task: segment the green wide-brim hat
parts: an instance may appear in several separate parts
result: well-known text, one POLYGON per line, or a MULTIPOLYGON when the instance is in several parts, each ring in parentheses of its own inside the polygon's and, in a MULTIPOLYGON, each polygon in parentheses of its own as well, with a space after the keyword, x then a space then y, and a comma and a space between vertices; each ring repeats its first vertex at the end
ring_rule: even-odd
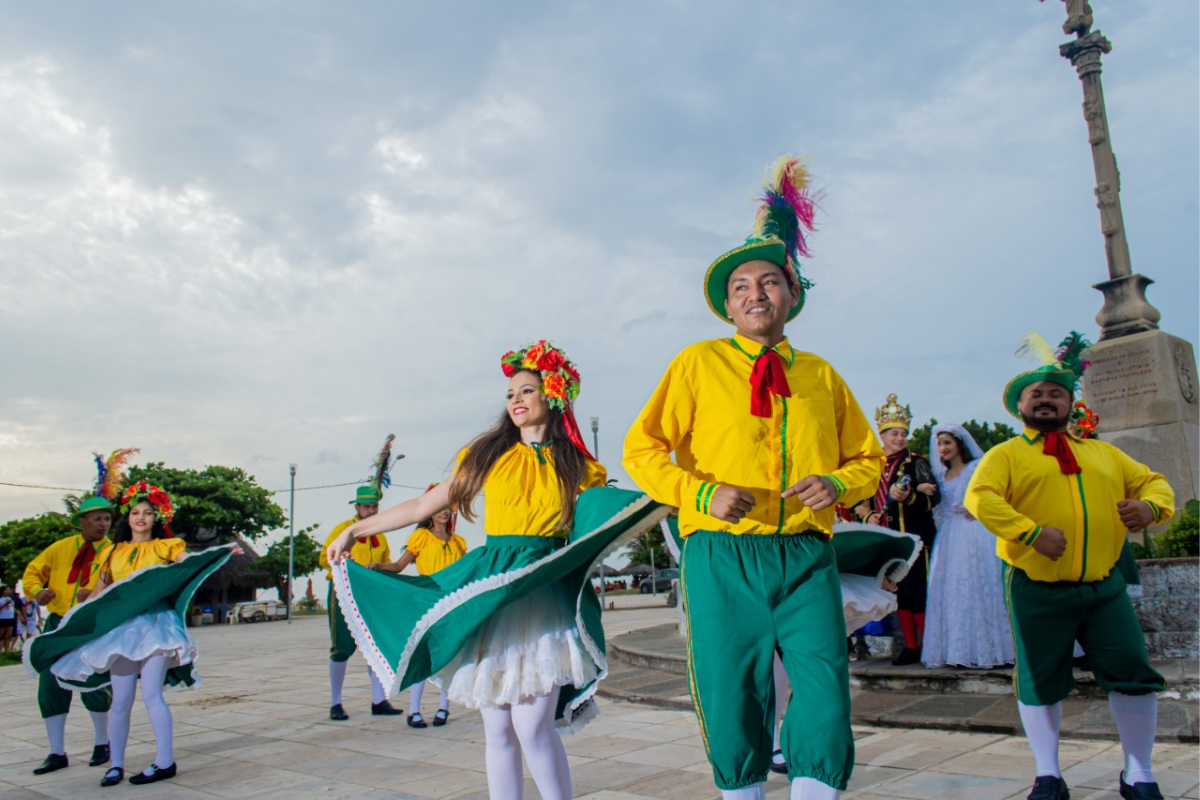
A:
POLYGON ((379 503, 382 499, 382 492, 372 486, 359 486, 356 491, 356 498, 350 504, 370 504, 379 503))
POLYGON ((1023 419, 1018 409, 1018 402, 1024 389, 1033 384, 1044 381, 1049 381, 1064 387, 1073 397, 1076 377, 1073 372, 1054 365, 1048 365, 1021 374, 1012 379, 1005 388, 1003 395, 1003 401, 1006 409, 1016 418, 1023 419))
MULTIPOLYGON (((787 248, 781 239, 770 238, 751 241, 720 256, 709 268, 704 279, 704 293, 711 310, 724 321, 732 324, 733 320, 725 313, 725 304, 728 297, 728 280, 733 271, 738 267, 750 261, 765 260, 788 269, 787 248)), ((805 302, 806 294, 802 286, 798 302, 789 312, 786 320, 791 321, 799 314, 805 302)), ((798 276, 793 273, 791 279, 798 282, 798 276)))
POLYGON ((80 504, 78 509, 70 516, 70 525, 76 528, 80 528, 79 519, 84 515, 93 511, 106 511, 113 514, 113 508, 105 497, 94 496, 85 499, 80 504))

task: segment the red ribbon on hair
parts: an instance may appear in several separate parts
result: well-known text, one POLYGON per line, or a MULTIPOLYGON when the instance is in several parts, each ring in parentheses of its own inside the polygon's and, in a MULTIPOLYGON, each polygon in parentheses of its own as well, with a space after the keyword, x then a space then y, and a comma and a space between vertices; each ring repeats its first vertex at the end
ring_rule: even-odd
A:
POLYGON ((1054 456, 1058 461, 1062 474, 1078 474, 1082 471, 1074 456, 1070 446, 1068 436, 1062 432, 1046 432, 1043 454, 1054 456))
POLYGON ((590 461, 596 461, 595 457, 589 451, 583 439, 575 417, 571 405, 567 403, 564 414, 564 423, 568 438, 574 446, 586 456, 590 461))
POLYGON ((72 564, 68 577, 68 582, 73 584, 78 581, 80 585, 86 585, 90 579, 91 569, 96 553, 94 546, 90 543, 85 543, 79 550, 72 564))
POLYGON ((751 402, 751 415, 767 418, 771 417, 773 408, 770 395, 773 393, 781 397, 791 397, 791 392, 786 379, 783 363, 779 353, 773 349, 768 349, 756 359, 750 379, 752 389, 751 402))

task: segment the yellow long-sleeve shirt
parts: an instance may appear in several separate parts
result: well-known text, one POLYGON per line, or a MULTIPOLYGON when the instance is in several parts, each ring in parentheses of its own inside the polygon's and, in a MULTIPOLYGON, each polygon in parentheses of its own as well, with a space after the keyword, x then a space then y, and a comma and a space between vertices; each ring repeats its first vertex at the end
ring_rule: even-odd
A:
POLYGON ((751 415, 751 375, 756 358, 767 348, 738 334, 730 338, 699 342, 677 354, 625 439, 623 465, 637 484, 657 501, 680 507, 680 532, 684 537, 697 530, 728 531, 737 534, 799 533, 813 529, 830 536, 834 519, 833 507, 815 513, 796 498, 781 499, 782 492, 810 474, 827 475, 838 489, 840 503, 850 506, 874 493, 885 458, 876 436, 844 381, 828 363, 815 355, 794 350, 785 338, 774 349, 781 354, 791 398, 772 395, 772 414, 768 419, 751 415), (752 492, 756 501, 754 509, 736 525, 705 514, 717 485, 731 485, 752 492))
POLYGON ((963 505, 998 538, 997 555, 1036 581, 1097 581, 1106 578, 1118 559, 1127 535, 1116 506, 1124 498, 1145 501, 1156 511, 1155 522, 1170 518, 1174 512, 1174 495, 1167 480, 1107 442, 1070 437, 1070 445, 1082 473, 1064 475, 1056 458, 1042 453, 1045 443, 1040 432, 1026 427, 1022 434, 989 450, 983 457, 968 486, 963 505), (1066 552, 1055 562, 1039 553, 1031 546, 1043 527, 1062 528, 1066 541, 1066 552))
POLYGON ((75 605, 78 591, 82 589, 94 589, 99 576, 100 555, 113 545, 107 537, 94 544, 96 552, 87 582, 82 582, 82 570, 73 583, 69 579, 73 563, 85 542, 82 536, 77 534, 60 540, 50 545, 29 563, 22 577, 22 588, 26 597, 31 600, 42 590, 48 588, 55 592, 55 598, 46 606, 47 612, 63 616, 75 605))
MULTIPOLYGON (((351 559, 358 564, 366 566, 372 563, 392 561, 388 541, 384 534, 356 541, 351 549, 351 559), (372 544, 372 539, 376 540, 377 544, 372 544)), ((331 581, 332 577, 327 557, 327 550, 337 536, 341 534, 345 529, 359 520, 357 515, 353 518, 342 522, 335 526, 327 538, 319 554, 319 566, 327 571, 326 579, 331 581)))

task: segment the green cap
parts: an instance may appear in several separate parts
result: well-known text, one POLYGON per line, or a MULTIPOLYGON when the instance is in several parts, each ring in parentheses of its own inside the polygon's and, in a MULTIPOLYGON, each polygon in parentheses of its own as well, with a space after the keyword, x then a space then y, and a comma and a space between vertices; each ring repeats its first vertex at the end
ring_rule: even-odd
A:
POLYGON ((1038 382, 1049 381, 1064 387, 1073 397, 1076 378, 1074 372, 1067 370, 1056 364, 1044 366, 1018 375, 1009 382, 1003 393, 1003 401, 1006 409, 1016 418, 1023 419, 1018 409, 1018 402, 1025 388, 1038 382))
POLYGON ((369 484, 364 486, 359 486, 356 491, 356 497, 350 504, 370 504, 379 503, 382 499, 382 492, 369 484))
MULTIPOLYGON (((704 293, 711 310, 720 318, 729 323, 734 322, 725 312, 725 303, 728 297, 728 285, 729 277, 736 268, 749 261, 764 260, 781 266, 785 271, 789 271, 786 245, 779 238, 751 239, 744 244, 722 255, 710 266, 704 281, 704 293)), ((806 299, 806 292, 801 284, 801 290, 798 301, 788 314, 787 320, 791 321, 801 312, 806 299)), ((799 277, 793 271, 790 277, 795 283, 800 283, 799 277)))
POLYGON ((81 503, 78 509, 70 516, 70 526, 80 529, 79 518, 92 511, 106 511, 113 514, 113 508, 104 497, 96 496, 85 498, 81 503))

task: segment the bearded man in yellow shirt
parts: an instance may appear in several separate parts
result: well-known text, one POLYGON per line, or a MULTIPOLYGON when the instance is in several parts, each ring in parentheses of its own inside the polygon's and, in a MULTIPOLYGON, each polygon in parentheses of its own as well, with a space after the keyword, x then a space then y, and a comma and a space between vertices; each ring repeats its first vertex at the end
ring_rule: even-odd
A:
POLYGON ((1097 683, 1107 692, 1124 751, 1126 763, 1119 780, 1120 796, 1129 800, 1163 798, 1150 769, 1157 718, 1157 692, 1165 690, 1163 678, 1149 664, 1142 631, 1116 563, 1126 540, 1126 530, 1139 531, 1173 516, 1174 495, 1166 479, 1110 444, 1093 439, 1081 439, 1067 432, 1076 380, 1075 372, 1055 363, 1014 377, 1004 392, 1005 407, 1025 424, 1022 434, 991 449, 981 461, 970 482, 963 505, 998 538, 997 554, 1005 561, 1005 592, 1016 648, 1015 689, 1024 729, 1035 757, 1037 775, 1029 800, 1063 800, 1070 796, 1057 759, 1063 701, 1073 689, 1072 652, 1076 639, 1088 654, 1097 683))
POLYGON ((714 777, 725 798, 762 799, 771 759, 774 721, 773 657, 777 651, 794 690, 784 721, 782 742, 793 798, 832 798, 847 785, 853 764, 845 621, 831 541, 835 503, 851 506, 875 492, 884 458, 873 430, 842 378, 821 358, 795 349, 784 336, 784 325, 801 311, 810 284, 800 276, 797 257, 807 254, 801 229, 811 229, 813 207, 804 190, 807 177, 798 159, 780 159, 765 194, 757 228, 746 244, 719 257, 709 270, 703 287, 712 311, 737 328, 733 337, 696 343, 677 355, 626 437, 623 463, 630 476, 655 500, 678 507, 682 547, 680 580, 688 622, 689 685, 714 777))

